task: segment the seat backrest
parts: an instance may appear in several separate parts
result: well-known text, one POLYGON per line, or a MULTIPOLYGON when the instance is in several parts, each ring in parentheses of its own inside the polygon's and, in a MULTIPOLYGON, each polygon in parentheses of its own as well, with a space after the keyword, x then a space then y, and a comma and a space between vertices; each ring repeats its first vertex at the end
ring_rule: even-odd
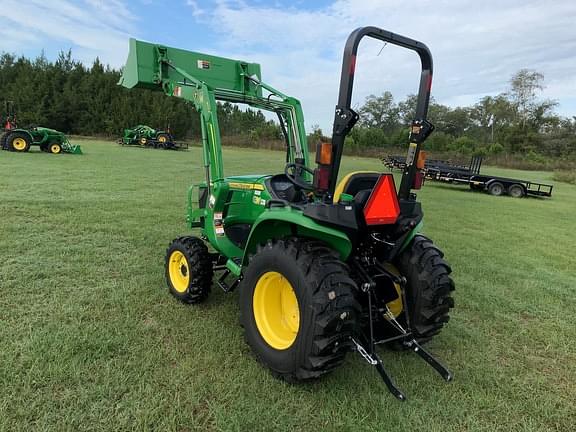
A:
POLYGON ((359 192, 365 190, 372 190, 377 182, 381 174, 377 172, 365 172, 354 172, 350 173, 343 178, 338 185, 335 191, 334 198, 334 202, 338 202, 342 193, 350 195, 354 197, 359 192))

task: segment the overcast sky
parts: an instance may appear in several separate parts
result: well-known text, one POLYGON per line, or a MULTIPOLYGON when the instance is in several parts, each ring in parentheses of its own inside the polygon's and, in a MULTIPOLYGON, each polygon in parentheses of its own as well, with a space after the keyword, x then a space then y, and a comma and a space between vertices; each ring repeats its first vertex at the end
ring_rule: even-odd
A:
MULTIPOLYGON (((474 104, 480 97, 506 92, 511 74, 523 68, 534 69, 544 74, 546 87, 542 97, 556 99, 560 104, 556 112, 566 116, 576 115, 576 0, 537 1, 525 0, 379 0, 297 1, 253 0, 207 1, 199 0, 0 0, 0 50, 34 57, 43 50, 53 60, 59 51, 71 49, 75 57, 89 64, 96 56, 115 67, 121 67, 126 59, 129 36, 167 45, 260 63, 264 81, 302 101, 307 127, 318 124, 329 133, 337 96, 342 52, 347 35, 356 27, 367 25, 376 26, 425 42, 433 53, 435 70, 432 92, 438 102, 452 106, 474 104)), ((415 54, 375 41, 364 41, 360 46, 353 105, 358 107, 368 95, 390 90, 398 101, 417 90, 419 64, 415 54)))

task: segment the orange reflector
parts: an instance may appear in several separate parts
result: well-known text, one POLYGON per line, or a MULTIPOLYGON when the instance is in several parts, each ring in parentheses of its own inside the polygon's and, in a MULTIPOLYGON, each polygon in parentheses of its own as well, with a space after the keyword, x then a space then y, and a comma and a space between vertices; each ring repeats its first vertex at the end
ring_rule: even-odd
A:
POLYGON ((424 169, 425 167, 426 156, 427 156, 425 151, 420 151, 419 154, 416 164, 418 169, 424 169))
POLYGON ((317 145, 316 158, 316 163, 323 165, 331 165, 332 149, 332 143, 320 143, 317 145))
POLYGON ((390 224, 395 223, 399 215, 400 211, 394 180, 392 174, 382 174, 375 186, 364 208, 364 214, 367 225, 390 224))

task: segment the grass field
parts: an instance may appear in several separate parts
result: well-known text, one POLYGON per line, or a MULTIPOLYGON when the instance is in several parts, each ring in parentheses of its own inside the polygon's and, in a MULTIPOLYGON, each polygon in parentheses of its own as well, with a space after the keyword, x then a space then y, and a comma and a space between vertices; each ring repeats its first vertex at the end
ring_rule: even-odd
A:
MULTIPOLYGON (((454 270, 456 304, 450 324, 429 346, 455 373, 455 382, 446 384, 414 354, 383 352, 384 362, 410 400, 403 404, 391 397, 376 372, 356 355, 350 355, 341 369, 313 384, 294 386, 278 381, 254 361, 238 326, 237 293, 226 295, 215 288, 209 300, 201 306, 183 306, 168 295, 163 274, 164 251, 171 239, 185 232, 185 195, 188 185, 202 178, 200 148, 181 153, 121 147, 105 142, 84 141, 85 156, 0 153, 0 431, 156 430, 291 431, 573 431, 576 423, 576 230, 576 186, 557 183, 551 200, 498 198, 452 186, 429 184, 419 194, 426 213, 424 230, 444 251, 454 270)), ((225 153, 227 174, 264 173, 281 170, 282 153, 226 148, 225 153)), ((377 160, 347 157, 342 170, 382 168, 377 160)), ((496 170, 501 174, 550 182, 551 173, 496 170)))

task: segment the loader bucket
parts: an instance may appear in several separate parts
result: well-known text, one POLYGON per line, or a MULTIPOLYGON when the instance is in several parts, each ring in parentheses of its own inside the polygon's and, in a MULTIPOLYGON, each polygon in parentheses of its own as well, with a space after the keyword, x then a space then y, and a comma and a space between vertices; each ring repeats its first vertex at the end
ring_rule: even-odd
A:
POLYGON ((83 154, 80 145, 74 145, 69 143, 67 140, 62 143, 62 148, 63 152, 71 154, 83 154))
POLYGON ((71 145, 69 150, 65 151, 68 153, 75 154, 83 154, 82 150, 81 149, 80 145, 71 145))
POLYGON ((186 82, 187 77, 172 69, 169 65, 179 65, 183 70, 192 71, 195 79, 204 83, 213 89, 225 89, 246 94, 255 97, 262 97, 262 88, 245 77, 254 77, 256 81, 260 81, 261 77, 260 65, 256 63, 251 63, 158 45, 130 38, 130 47, 127 61, 118 84, 128 88, 142 88, 163 91, 162 81, 171 75, 173 81, 186 82))

